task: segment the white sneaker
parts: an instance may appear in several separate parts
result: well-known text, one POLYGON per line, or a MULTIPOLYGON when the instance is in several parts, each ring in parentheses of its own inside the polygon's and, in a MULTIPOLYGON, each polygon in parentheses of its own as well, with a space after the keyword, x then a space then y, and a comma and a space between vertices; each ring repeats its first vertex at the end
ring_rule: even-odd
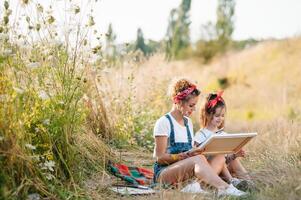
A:
POLYGON ((218 192, 218 197, 225 196, 236 196, 238 197, 247 195, 247 193, 239 190, 236 188, 231 184, 230 184, 228 188, 224 189, 219 189, 218 192))
POLYGON ((188 193, 208 193, 202 189, 200 185, 197 181, 194 182, 187 185, 182 189, 181 188, 181 192, 188 193))

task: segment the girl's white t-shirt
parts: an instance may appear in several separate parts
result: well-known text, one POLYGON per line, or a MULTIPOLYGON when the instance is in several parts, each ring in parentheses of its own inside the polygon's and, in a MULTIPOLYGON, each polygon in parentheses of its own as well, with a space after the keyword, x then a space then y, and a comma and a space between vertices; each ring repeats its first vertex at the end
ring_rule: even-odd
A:
MULTIPOLYGON (((171 130, 170 123, 166 116, 163 116, 157 120, 155 124, 154 129, 153 135, 154 137, 159 136, 167 136, 169 139, 171 130)), ((175 135, 175 141, 176 143, 181 142, 188 142, 187 132, 186 127, 178 123, 170 113, 167 113, 170 117, 172 121, 175 135)), ((187 117, 184 118, 188 119, 188 125, 190 132, 192 140, 193 140, 194 135, 193 130, 193 125, 191 119, 187 117)), ((154 158, 155 156, 155 148, 154 150, 154 158)))
POLYGON ((198 142, 196 143, 201 144, 207 140, 211 135, 216 134, 227 134, 226 132, 222 131, 216 132, 216 133, 207 129, 208 128, 204 128, 200 130, 196 133, 194 138, 193 141, 198 142))

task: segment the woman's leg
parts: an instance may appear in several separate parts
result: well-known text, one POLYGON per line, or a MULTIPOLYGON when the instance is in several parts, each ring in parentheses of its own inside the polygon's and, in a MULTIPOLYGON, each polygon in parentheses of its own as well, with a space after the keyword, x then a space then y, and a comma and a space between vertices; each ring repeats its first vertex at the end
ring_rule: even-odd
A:
POLYGON ((204 156, 203 155, 199 155, 197 156, 191 157, 174 163, 163 170, 160 174, 158 178, 158 182, 162 183, 166 183, 170 184, 182 182, 191 178, 195 177, 201 181, 203 181, 208 184, 220 189, 227 188, 228 184, 221 179, 211 167, 204 156))
POLYGON ((249 176, 247 171, 243 166, 238 158, 235 158, 237 159, 231 161, 228 166, 229 169, 232 175, 234 175, 234 173, 237 178, 246 179, 250 179, 250 176, 249 176))

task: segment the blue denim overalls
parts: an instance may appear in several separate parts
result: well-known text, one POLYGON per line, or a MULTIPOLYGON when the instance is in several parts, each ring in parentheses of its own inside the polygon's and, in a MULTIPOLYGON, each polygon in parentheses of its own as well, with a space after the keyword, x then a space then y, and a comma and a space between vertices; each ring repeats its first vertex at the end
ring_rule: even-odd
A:
MULTIPOLYGON (((192 139, 188 124, 188 119, 184 117, 184 122, 186 129, 187 134, 188 142, 180 142, 176 143, 175 140, 175 136, 174 127, 171 118, 167 113, 165 116, 168 120, 169 120, 171 129, 169 140, 169 145, 167 151, 167 153, 172 154, 176 154, 187 151, 191 149, 192 149, 192 143, 191 145, 192 139)), ((162 170, 168 166, 169 165, 162 165, 155 162, 154 167, 154 183, 156 183, 156 181, 162 170)))

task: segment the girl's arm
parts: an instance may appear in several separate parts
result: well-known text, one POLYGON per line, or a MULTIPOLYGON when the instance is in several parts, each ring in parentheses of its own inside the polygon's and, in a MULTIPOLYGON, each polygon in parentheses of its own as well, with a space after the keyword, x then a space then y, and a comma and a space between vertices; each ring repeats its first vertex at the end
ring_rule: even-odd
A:
POLYGON ((194 156, 201 154, 205 151, 205 148, 203 149, 196 148, 202 144, 200 143, 199 143, 196 141, 194 141, 194 143, 193 147, 194 145, 193 149, 192 149, 188 152, 187 152, 189 156, 189 157, 194 156))
POLYGON ((228 154, 226 157, 226 163, 228 164, 232 161, 239 157, 245 157, 245 151, 242 149, 236 153, 232 154, 228 154))
POLYGON ((185 152, 177 154, 170 154, 166 153, 167 147, 168 137, 166 136, 156 136, 155 139, 155 147, 156 157, 158 164, 162 164, 162 165, 166 164, 170 164, 189 157, 190 156, 186 153, 185 152))

